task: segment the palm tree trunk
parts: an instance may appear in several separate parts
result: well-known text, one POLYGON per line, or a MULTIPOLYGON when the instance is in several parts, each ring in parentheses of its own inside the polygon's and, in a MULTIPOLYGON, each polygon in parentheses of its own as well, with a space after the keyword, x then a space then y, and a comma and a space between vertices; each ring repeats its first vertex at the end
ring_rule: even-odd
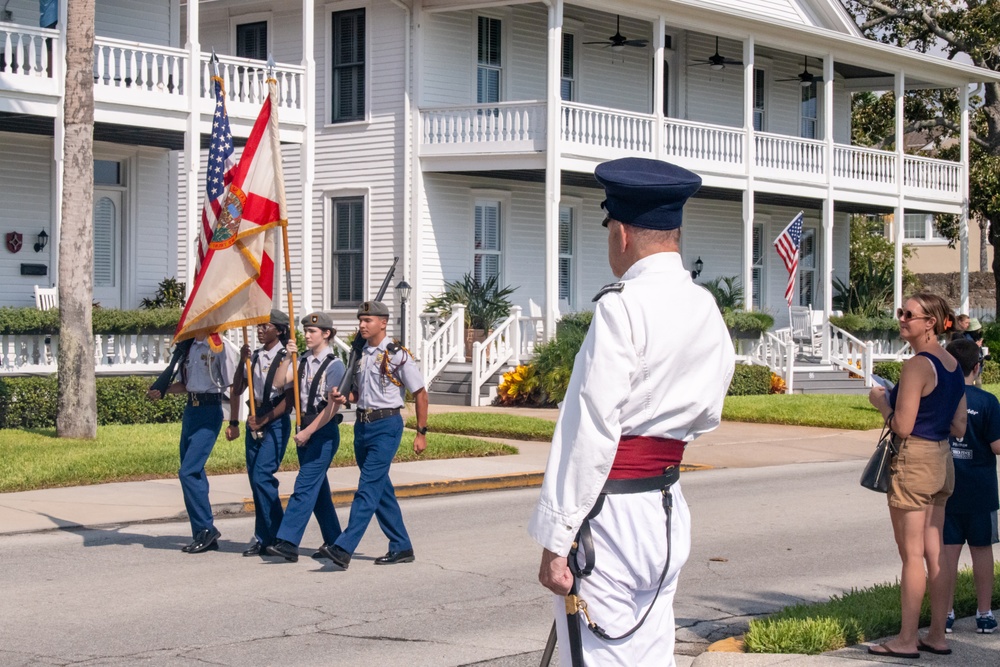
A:
POLYGON ((56 423, 58 437, 96 438, 96 396, 92 317, 93 273, 93 158, 94 100, 93 60, 95 13, 95 0, 74 0, 67 3, 66 30, 66 81, 64 103, 65 129, 64 152, 64 183, 62 199, 62 220, 59 238, 58 280, 60 312, 60 336, 58 356, 58 407, 56 423))

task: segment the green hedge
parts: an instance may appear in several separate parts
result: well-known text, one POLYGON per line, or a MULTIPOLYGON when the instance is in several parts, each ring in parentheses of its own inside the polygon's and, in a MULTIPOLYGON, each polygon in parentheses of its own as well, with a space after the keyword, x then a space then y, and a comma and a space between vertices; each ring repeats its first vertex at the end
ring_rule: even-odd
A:
POLYGON ((729 396, 756 395, 769 395, 771 384, 771 370, 764 366, 737 364, 728 392, 729 396))
MULTIPOLYGON (((147 376, 124 376, 120 377, 100 377, 96 380, 98 424, 135 424, 176 422, 180 421, 185 403, 185 395, 170 395, 159 401, 153 402, 146 399, 145 395, 154 378, 147 376)), ((56 375, 27 377, 10 377, 0 379, 0 428, 37 428, 54 427, 56 418, 58 389, 56 375)))
MULTIPOLYGON (((149 310, 120 310, 100 308, 94 308, 92 312, 92 329, 94 333, 111 334, 164 333, 173 333, 180 318, 181 310, 168 308, 149 310)), ((0 307, 0 334, 54 334, 59 332, 59 309, 43 311, 28 307, 0 307)))
POLYGON ((901 371, 902 362, 896 361, 882 361, 873 364, 873 373, 881 377, 890 381, 895 384, 898 383, 901 371))
POLYGON ((731 332, 752 333, 758 334, 770 330, 774 324, 774 318, 766 313, 755 311, 727 310, 723 312, 723 318, 727 327, 731 332))
POLYGON ((892 338, 897 337, 899 332, 898 321, 891 317, 869 317, 853 314, 848 314, 841 316, 830 316, 830 323, 863 340, 867 339, 882 338, 887 332, 892 338))

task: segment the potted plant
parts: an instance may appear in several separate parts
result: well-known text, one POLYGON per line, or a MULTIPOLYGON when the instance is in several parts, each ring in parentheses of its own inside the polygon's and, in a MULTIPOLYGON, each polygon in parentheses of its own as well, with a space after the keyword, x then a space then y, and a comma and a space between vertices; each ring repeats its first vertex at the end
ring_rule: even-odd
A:
POLYGON ((732 338, 739 340, 741 339, 754 340, 759 339, 762 333, 769 330, 775 324, 772 315, 758 311, 747 311, 727 309, 723 313, 723 318, 732 338))
POLYGON ((509 314, 512 304, 508 298, 517 289, 509 286, 500 287, 498 277, 491 277, 481 283, 475 279, 471 273, 466 273, 460 281, 445 282, 445 291, 427 302, 425 312, 437 313, 441 318, 450 317, 452 304, 465 304, 466 356, 471 356, 473 342, 482 342, 497 324, 505 319, 509 314))

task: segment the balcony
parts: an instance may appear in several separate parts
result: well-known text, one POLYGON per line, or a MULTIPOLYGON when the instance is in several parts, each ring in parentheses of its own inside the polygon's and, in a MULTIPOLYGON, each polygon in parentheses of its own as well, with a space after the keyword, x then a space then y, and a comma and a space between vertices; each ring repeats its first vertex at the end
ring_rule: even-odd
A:
MULTIPOLYGON (((595 163, 624 156, 662 157, 709 177, 742 178, 747 174, 746 135, 744 129, 668 118, 657 133, 656 116, 566 102, 560 104, 560 138, 563 154, 595 163), (657 152, 657 141, 663 142, 657 152)), ((819 188, 831 183, 842 196, 894 195, 897 189, 897 155, 893 152, 835 144, 831 173, 827 173, 827 142, 761 132, 754 132, 754 178, 780 186, 789 182, 819 188)), ((444 157, 467 158, 476 156, 533 153, 543 154, 546 148, 546 111, 544 102, 526 101, 421 110, 420 157, 444 157)), ((962 166, 956 162, 904 155, 902 192, 908 196, 930 202, 950 204, 961 203, 962 166)))

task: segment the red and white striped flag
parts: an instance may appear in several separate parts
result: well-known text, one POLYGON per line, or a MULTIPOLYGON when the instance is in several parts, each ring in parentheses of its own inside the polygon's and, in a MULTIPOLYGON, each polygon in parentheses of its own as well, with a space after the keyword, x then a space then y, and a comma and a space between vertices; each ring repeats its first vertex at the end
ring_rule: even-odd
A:
POLYGON ((804 212, 800 211, 786 227, 775 241, 774 245, 788 272, 789 277, 785 292, 785 298, 790 307, 792 303, 799 258, 799 251, 803 227, 804 212))
POLYGON ((206 254, 215 224, 221 211, 221 203, 226 187, 232 180, 232 170, 236 163, 230 125, 225 104, 225 96, 222 78, 213 75, 212 80, 216 105, 210 142, 206 181, 206 190, 197 239, 195 272, 191 274, 197 278, 206 254))
POLYGON ((202 265, 176 330, 174 340, 179 341, 204 333, 220 332, 226 329, 269 321, 274 283, 275 239, 279 226, 287 224, 287 216, 278 127, 276 81, 268 80, 269 92, 238 163, 232 170, 230 181, 219 201, 218 218, 213 228, 202 265))

